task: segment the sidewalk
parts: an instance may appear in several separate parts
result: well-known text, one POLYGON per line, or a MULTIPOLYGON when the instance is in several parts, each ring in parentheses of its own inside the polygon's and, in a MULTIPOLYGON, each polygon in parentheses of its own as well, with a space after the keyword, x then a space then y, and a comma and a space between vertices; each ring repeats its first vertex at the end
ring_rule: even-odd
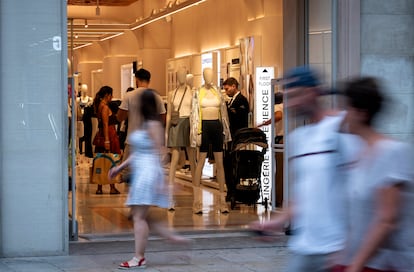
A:
MULTIPOLYGON (((289 255, 286 248, 287 237, 283 235, 277 236, 275 242, 269 243, 260 242, 249 236, 246 231, 223 233, 219 232, 211 233, 190 233, 184 235, 194 240, 193 244, 186 246, 171 244, 156 237, 150 237, 146 253, 147 265, 146 271, 167 271, 171 272, 180 271, 213 271, 223 272, 230 271, 240 272, 263 271, 282 271, 289 255)), ((6 258, 0 259, 0 272, 53 272, 57 271, 84 272, 113 271, 124 271, 116 269, 119 263, 130 259, 133 255, 134 244, 132 239, 121 239, 109 241, 111 239, 100 239, 90 242, 74 242, 70 244, 70 256, 15 258, 6 258)))

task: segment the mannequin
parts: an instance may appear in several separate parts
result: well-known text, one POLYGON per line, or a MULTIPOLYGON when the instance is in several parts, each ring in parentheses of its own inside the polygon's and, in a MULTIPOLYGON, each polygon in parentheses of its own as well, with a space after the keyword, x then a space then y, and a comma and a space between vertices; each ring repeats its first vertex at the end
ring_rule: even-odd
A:
MULTIPOLYGON (((169 182, 170 186, 173 186, 177 168, 180 157, 181 149, 186 148, 189 159, 192 176, 194 177, 195 167, 195 148, 191 147, 190 142, 190 122, 189 117, 191 112, 193 92, 191 87, 187 85, 186 76, 186 70, 183 68, 179 68, 177 72, 177 78, 178 84, 177 88, 171 91, 168 96, 167 125, 167 130, 168 134, 167 145, 171 151, 171 161, 169 173, 169 182), (175 125, 171 123, 171 112, 174 110, 179 112, 179 122, 175 125)), ((174 200, 170 205, 169 210, 174 210, 174 200)))
POLYGON ((82 84, 80 91, 81 96, 77 97, 78 119, 78 126, 81 130, 79 134, 79 150, 82 154, 82 144, 85 143, 85 156, 93 159, 92 140, 92 120, 91 120, 93 113, 93 98, 87 95, 88 88, 88 84, 82 84))
POLYGON ((224 190, 225 180, 223 162, 223 142, 227 142, 231 140, 226 106, 222 94, 213 84, 213 71, 210 67, 203 70, 204 85, 201 86, 193 99, 192 126, 193 124, 191 136, 193 146, 199 146, 199 155, 197 161, 197 165, 193 181, 194 195, 193 212, 197 214, 202 213, 202 205, 200 199, 201 195, 200 190, 200 184, 202 172, 209 148, 211 147, 213 152, 217 172, 216 176, 219 187, 219 204, 220 212, 225 213, 229 212, 225 197, 224 190))
POLYGON ((88 86, 87 84, 82 84, 81 86, 80 95, 77 99, 77 103, 81 110, 81 114, 83 115, 85 107, 90 106, 92 105, 93 101, 92 97, 87 96, 88 86))
POLYGON ((187 74, 186 77, 186 82, 189 87, 193 90, 194 86, 193 87, 194 75, 192 74, 187 74))

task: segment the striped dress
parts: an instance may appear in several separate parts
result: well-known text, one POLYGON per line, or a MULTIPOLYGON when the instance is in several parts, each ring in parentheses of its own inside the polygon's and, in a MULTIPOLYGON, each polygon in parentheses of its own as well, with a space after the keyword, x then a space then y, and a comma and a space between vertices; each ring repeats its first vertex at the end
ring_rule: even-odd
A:
POLYGON ((158 206, 164 208, 168 207, 169 200, 168 187, 163 172, 161 164, 159 151, 154 146, 153 140, 151 139, 146 130, 136 130, 130 135, 128 140, 132 148, 132 159, 131 163, 132 175, 132 182, 129 191, 128 197, 126 201, 126 205, 141 205, 158 206))

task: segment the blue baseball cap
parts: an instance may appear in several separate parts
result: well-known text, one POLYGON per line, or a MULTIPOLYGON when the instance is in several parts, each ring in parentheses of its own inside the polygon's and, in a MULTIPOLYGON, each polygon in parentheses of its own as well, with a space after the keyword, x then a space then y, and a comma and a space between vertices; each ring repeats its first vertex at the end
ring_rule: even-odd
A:
POLYGON ((313 70, 308 66, 299 66, 301 67, 296 67, 292 69, 287 72, 284 78, 287 82, 285 85, 286 88, 301 87, 314 87, 320 85, 316 72, 313 70))

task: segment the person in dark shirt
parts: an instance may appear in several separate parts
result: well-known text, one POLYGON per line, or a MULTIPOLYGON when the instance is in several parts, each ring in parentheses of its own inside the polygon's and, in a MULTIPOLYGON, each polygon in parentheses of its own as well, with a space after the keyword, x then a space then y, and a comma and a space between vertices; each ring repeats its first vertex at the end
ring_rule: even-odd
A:
MULTIPOLYGON (((239 84, 235 78, 231 77, 224 81, 223 87, 227 95, 230 99, 227 103, 228 114, 230 126, 230 130, 232 138, 239 129, 248 127, 248 121, 249 105, 248 101, 246 97, 242 95, 238 88, 239 84)), ((225 176, 227 188, 227 195, 226 200, 229 201, 234 191, 234 184, 232 171, 232 161, 230 153, 232 149, 232 142, 227 142, 227 148, 224 155, 224 162, 225 176)))

